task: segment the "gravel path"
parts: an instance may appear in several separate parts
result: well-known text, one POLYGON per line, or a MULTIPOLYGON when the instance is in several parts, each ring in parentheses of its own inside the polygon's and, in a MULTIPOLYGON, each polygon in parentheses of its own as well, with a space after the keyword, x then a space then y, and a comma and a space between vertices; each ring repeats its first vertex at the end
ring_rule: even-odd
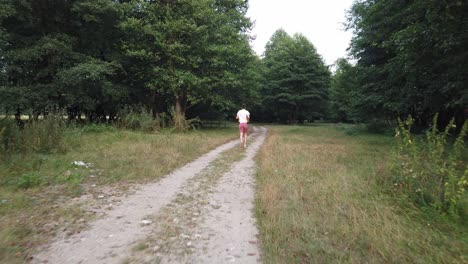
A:
POLYGON ((33 263, 139 263, 143 262, 158 263, 258 263, 260 255, 258 250, 256 237, 257 231, 253 214, 254 190, 254 174, 255 164, 253 159, 264 140, 267 129, 259 128, 255 138, 250 140, 243 159, 231 165, 227 173, 223 174, 221 179, 214 181, 203 180, 209 173, 210 164, 220 157, 222 153, 239 145, 238 140, 231 141, 215 149, 192 162, 168 175, 158 182, 141 187, 136 193, 124 199, 103 217, 90 224, 89 229, 70 237, 59 237, 45 249, 33 257, 33 263), (170 250, 162 251, 159 245, 175 240, 180 242, 181 238, 188 247, 183 253, 170 250), (179 222, 186 222, 191 228, 186 232, 192 235, 180 234, 176 237, 167 236, 169 231, 180 226, 179 222), (144 248, 148 243, 144 243, 149 234, 157 235, 151 239, 159 242, 148 252, 134 250, 140 246, 144 248), (180 219, 169 214, 172 220, 170 226, 163 220, 168 207, 172 213, 182 214, 180 219), (193 195, 192 199, 183 202, 173 203, 183 194, 193 195), (187 217, 187 211, 195 217, 187 217), (187 207, 198 210, 188 210, 187 207), (193 199, 195 192, 197 199, 193 199))

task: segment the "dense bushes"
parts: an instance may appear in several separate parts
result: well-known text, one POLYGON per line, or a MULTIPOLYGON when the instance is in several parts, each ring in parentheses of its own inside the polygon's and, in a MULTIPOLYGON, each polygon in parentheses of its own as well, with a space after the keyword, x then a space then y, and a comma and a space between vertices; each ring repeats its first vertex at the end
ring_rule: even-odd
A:
POLYGON ((154 119, 150 111, 143 107, 137 108, 131 108, 127 107, 119 112, 117 120, 115 121, 115 125, 120 128, 136 130, 142 130, 148 132, 154 131, 160 129, 165 122, 161 123, 161 122, 158 118, 154 119))
POLYGON ((15 121, 7 117, 0 120, 0 161, 11 155, 17 153, 27 154, 28 153, 43 153, 60 152, 66 150, 66 145, 63 139, 63 132, 65 125, 65 123, 61 117, 57 115, 50 115, 41 120, 28 122, 22 127, 17 125, 15 121))
POLYGON ((393 167, 392 182, 396 190, 404 194, 417 204, 421 206, 433 208, 440 212, 449 214, 453 216, 460 215, 462 208, 460 201, 466 197, 465 191, 468 186, 468 165, 463 157, 467 154, 464 151, 464 139, 467 134, 468 128, 468 122, 465 122, 460 133, 456 138, 453 144, 450 143, 450 133, 455 127, 453 119, 443 132, 437 129, 437 115, 433 122, 433 126, 427 131, 425 136, 420 138, 416 137, 411 134, 411 128, 413 124, 413 120, 410 116, 404 123, 400 121, 396 136, 397 138, 397 148, 393 160, 393 167))

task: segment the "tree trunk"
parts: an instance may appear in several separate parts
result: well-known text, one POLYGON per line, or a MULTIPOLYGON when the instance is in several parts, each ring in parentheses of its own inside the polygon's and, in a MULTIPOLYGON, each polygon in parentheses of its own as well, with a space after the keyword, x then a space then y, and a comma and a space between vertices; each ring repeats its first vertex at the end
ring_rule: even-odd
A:
POLYGON ((175 107, 175 111, 173 114, 173 121, 177 132, 185 132, 188 128, 188 123, 185 118, 186 97, 182 96, 177 96, 176 98, 175 107))

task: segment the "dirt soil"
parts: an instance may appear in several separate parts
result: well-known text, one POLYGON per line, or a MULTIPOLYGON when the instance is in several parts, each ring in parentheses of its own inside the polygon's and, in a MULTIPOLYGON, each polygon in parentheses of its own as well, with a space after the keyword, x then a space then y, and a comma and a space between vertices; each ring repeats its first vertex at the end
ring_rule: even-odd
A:
POLYGON ((131 188, 135 191, 125 197, 104 197, 116 202, 97 219, 89 223, 85 229, 73 235, 59 235, 32 257, 32 263, 234 263, 261 263, 261 257, 257 241, 258 233, 254 216, 255 165, 254 158, 264 141, 267 131, 264 127, 258 128, 254 126, 246 149, 240 148, 238 139, 224 144, 173 172, 157 182, 131 188), (216 171, 212 161, 219 159, 222 154, 235 147, 246 154, 240 160, 232 162, 220 177, 213 177, 216 171))

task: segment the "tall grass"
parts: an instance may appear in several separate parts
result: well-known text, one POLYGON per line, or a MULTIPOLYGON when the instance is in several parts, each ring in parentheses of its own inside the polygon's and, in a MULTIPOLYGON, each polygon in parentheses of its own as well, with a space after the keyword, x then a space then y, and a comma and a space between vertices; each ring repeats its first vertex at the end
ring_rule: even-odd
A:
MULTIPOLYGON (((153 118, 152 112, 144 107, 126 107, 118 113, 118 117, 116 121, 115 120, 115 125, 119 128, 129 129, 136 130, 141 130, 147 132, 153 132, 159 130, 165 126, 166 122, 163 120, 153 118)), ((165 119, 165 115, 163 115, 161 119, 165 119)))
POLYGON ((413 120, 410 116, 405 122, 400 121, 396 136, 397 140, 398 146, 394 155, 393 164, 393 173, 387 184, 395 186, 394 190, 401 194, 406 195, 417 204, 421 206, 431 207, 442 213, 446 213, 456 217, 460 214, 460 210, 468 212, 468 208, 461 208, 459 201, 465 196, 465 191, 468 187, 468 164, 464 157, 464 149, 465 145, 464 140, 468 131, 468 121, 464 124, 455 140, 453 144, 449 142, 450 133, 455 127, 453 119, 442 132, 437 129, 437 114, 434 118, 432 127, 427 131, 425 137, 416 137, 412 135, 411 130, 413 120))
POLYGON ((0 162, 14 154, 19 153, 23 154, 40 153, 45 153, 62 152, 66 151, 66 144, 63 139, 63 132, 65 127, 65 123, 60 115, 50 115, 42 120, 32 121, 26 123, 23 128, 20 128, 13 119, 6 117, 0 120, 0 162))
POLYGON ((430 217, 423 212, 384 193, 376 180, 390 173, 389 156, 393 138, 367 134, 350 137, 332 126, 317 126, 315 127, 272 127, 258 158, 259 168, 257 179, 257 200, 256 212, 265 263, 465 263, 468 256, 466 250, 468 244, 466 228, 430 217))

